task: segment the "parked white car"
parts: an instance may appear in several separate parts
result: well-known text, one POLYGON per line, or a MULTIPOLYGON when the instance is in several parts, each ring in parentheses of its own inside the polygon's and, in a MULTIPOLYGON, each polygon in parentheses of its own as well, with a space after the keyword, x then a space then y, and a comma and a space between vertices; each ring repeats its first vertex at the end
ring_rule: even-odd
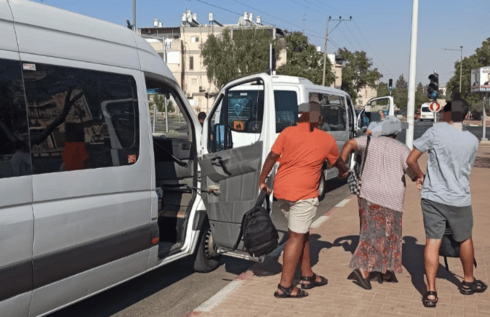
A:
POLYGON ((420 121, 434 121, 435 115, 430 109, 430 107, 429 109, 430 103, 424 103, 423 105, 422 103, 421 110, 420 121))

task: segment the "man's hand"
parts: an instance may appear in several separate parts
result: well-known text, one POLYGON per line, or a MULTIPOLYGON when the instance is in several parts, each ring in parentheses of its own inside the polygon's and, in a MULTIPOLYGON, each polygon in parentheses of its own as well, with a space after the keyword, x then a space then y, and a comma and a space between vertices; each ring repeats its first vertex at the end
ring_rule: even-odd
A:
POLYGON ((348 171, 344 173, 340 173, 340 171, 338 177, 340 180, 343 180, 347 178, 349 173, 348 171))
POLYGON ((372 135, 372 131, 370 130, 366 130, 365 134, 368 135, 372 135))
POLYGON ((261 173, 259 177, 259 186, 260 190, 265 189, 267 190, 268 196, 271 192, 271 190, 265 183, 267 178, 269 174, 272 170, 275 164, 280 157, 281 156, 271 151, 267 157, 265 162, 264 163, 261 173))
POLYGON ((265 189, 267 193, 267 195, 270 195, 271 194, 271 190, 267 185, 266 183, 261 183, 260 185, 259 183, 259 188, 260 190, 264 190, 265 189))

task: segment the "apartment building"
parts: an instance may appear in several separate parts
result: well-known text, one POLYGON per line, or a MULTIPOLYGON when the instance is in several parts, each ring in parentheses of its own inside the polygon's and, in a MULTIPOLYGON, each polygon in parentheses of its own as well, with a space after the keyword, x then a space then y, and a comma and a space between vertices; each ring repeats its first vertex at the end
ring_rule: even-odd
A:
MULTIPOLYGON (((197 15, 189 10, 182 15, 181 25, 177 27, 165 27, 156 18, 152 27, 139 28, 139 34, 144 37, 165 61, 174 75, 196 113, 203 111, 207 113, 211 108, 219 89, 207 76, 207 69, 203 63, 204 59, 201 54, 202 46, 211 34, 219 35, 228 27, 234 32, 244 28, 259 28, 268 30, 274 39, 284 38, 284 32, 272 25, 263 25, 260 16, 254 17, 252 13, 245 12, 238 20, 236 24, 223 25, 214 19, 214 15, 210 13, 207 25, 198 22, 197 15)), ((276 66, 279 67, 286 63, 286 52, 284 44, 276 66)))

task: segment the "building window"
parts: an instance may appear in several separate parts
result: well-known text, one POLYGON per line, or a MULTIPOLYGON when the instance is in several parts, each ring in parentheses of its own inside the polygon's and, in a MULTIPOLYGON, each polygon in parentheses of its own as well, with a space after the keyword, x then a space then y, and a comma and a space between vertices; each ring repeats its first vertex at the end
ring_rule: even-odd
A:
POLYGON ((192 79, 192 84, 193 86, 197 85, 197 79, 195 78, 192 79))
POLYGON ((190 58, 189 64, 189 68, 190 70, 194 70, 194 58, 192 55, 190 58))
POLYGON ((81 69, 41 64, 35 64, 35 70, 23 69, 28 111, 29 128, 33 170, 35 174, 129 165, 137 161, 139 154, 139 121, 136 83, 132 76, 81 69))
POLYGON ((198 36, 195 36, 191 37, 191 42, 199 42, 199 37, 198 36))

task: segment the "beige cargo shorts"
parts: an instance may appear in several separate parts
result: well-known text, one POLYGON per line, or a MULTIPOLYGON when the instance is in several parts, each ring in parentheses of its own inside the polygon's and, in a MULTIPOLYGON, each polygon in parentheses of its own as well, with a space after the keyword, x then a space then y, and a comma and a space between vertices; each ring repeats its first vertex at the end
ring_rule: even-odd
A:
POLYGON ((280 200, 280 206, 281 210, 285 216, 288 220, 288 228, 293 232, 297 233, 304 234, 308 232, 316 214, 319 203, 318 197, 302 200, 294 202, 284 200, 280 200))

